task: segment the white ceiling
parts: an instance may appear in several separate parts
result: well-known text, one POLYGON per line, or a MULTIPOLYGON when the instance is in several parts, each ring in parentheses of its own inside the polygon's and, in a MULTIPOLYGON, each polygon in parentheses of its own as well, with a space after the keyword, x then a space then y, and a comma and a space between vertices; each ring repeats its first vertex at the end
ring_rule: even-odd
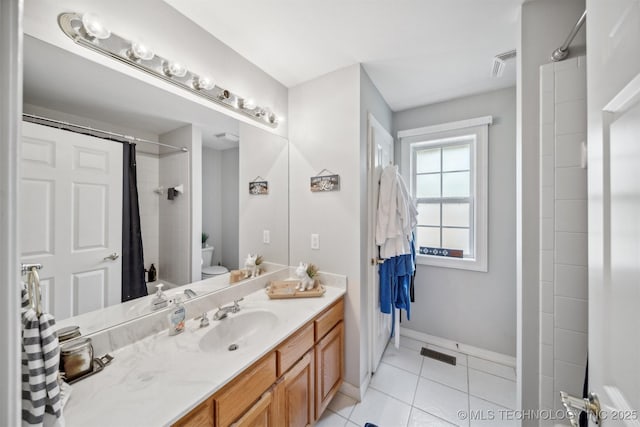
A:
POLYGON ((519 10, 523 0, 300 0, 190 0, 164 0, 170 5, 289 88, 327 73, 355 63, 361 63, 391 108, 396 111, 458 97, 515 85, 515 61, 510 61, 502 78, 496 79, 489 76, 494 55, 516 48, 519 10))

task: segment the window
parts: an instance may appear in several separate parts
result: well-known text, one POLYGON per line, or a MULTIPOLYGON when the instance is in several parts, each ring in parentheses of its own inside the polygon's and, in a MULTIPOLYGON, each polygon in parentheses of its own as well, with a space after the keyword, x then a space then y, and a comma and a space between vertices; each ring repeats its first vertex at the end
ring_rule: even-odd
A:
POLYGON ((421 264, 481 271, 487 271, 487 155, 488 126, 491 122, 491 117, 482 118, 398 132, 402 147, 403 173, 410 184, 412 195, 417 202, 418 214, 418 224, 416 228, 416 238, 417 262, 421 264))

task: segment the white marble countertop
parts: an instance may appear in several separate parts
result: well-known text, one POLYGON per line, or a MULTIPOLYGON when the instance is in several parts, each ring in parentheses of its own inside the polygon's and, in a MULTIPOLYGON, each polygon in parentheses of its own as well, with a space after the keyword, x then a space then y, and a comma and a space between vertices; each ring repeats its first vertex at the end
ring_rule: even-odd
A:
MULTIPOLYGON (((267 336, 259 337, 260 343, 233 352, 207 353, 199 349, 199 340, 218 323, 227 320, 211 321, 211 326, 199 329, 199 321, 188 320, 185 332, 177 336, 169 336, 166 330, 112 352, 115 360, 101 372, 73 385, 72 395, 64 410, 66 427, 131 426, 160 426, 172 424, 222 387, 237 375, 274 348, 293 332, 318 314, 346 292, 341 288, 328 286, 324 297, 287 300, 270 300, 262 289, 245 296, 241 304, 241 313, 257 310, 268 310, 277 315, 277 320, 267 336)), ((192 319, 196 313, 187 313, 188 318, 192 319)), ((210 319, 215 310, 209 312, 210 319)))

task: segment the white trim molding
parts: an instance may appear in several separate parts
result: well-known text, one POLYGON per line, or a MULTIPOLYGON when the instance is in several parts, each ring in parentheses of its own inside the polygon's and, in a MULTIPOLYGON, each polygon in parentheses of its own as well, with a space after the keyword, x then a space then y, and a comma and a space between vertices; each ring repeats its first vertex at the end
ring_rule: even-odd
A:
POLYGON ((359 402, 362 400, 361 394, 361 390, 366 390, 369 384, 369 381, 365 381, 359 388, 345 381, 344 380, 339 389, 339 392, 359 402))
POLYGON ((515 368, 516 366, 516 357, 499 353, 473 346, 457 342, 406 328, 402 328, 400 334, 402 336, 423 342, 427 344, 435 345, 440 347, 482 359, 515 368))
POLYGON ((400 131, 398 131, 397 135, 399 139, 404 138, 447 131, 479 126, 484 125, 489 125, 493 124, 493 120, 492 116, 484 116, 481 117, 458 121, 445 123, 400 131))
POLYGON ((428 145, 432 140, 434 144, 440 144, 445 141, 473 135, 472 153, 472 180, 471 184, 473 201, 473 215, 471 226, 472 234, 471 238, 472 254, 464 258, 458 258, 430 255, 416 254, 416 263, 421 265, 468 270, 482 272, 488 272, 488 240, 489 184, 488 180, 489 172, 489 131, 488 126, 493 123, 492 115, 477 118, 406 130, 398 132, 401 155, 401 173, 406 182, 411 184, 411 194, 415 194, 414 166, 412 161, 413 151, 419 147, 428 145))
POLYGON ((0 349, 0 383, 2 388, 0 394, 0 426, 20 426, 21 414, 21 389, 20 332, 21 328, 20 313, 20 289, 18 224, 19 142, 21 138, 22 92, 22 54, 23 38, 22 22, 23 0, 18 0, 0 1, 0 76, 0 349))

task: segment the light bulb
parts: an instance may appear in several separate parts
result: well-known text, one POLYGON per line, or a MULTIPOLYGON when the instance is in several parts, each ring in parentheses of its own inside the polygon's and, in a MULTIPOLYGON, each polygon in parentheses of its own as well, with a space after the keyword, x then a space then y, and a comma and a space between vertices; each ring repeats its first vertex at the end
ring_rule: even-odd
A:
POLYGON ((256 108, 256 105, 254 100, 249 98, 245 99, 243 99, 242 103, 242 107, 245 109, 252 110, 256 108))
POLYGON ((105 27, 100 21, 98 17, 95 14, 87 13, 82 16, 82 21, 84 29, 88 35, 94 38, 101 39, 108 39, 111 34, 110 30, 105 27))
POLYGON ((127 51, 127 55, 133 60, 150 60, 155 56, 154 52, 150 48, 143 44, 137 42, 133 42, 130 49, 127 51))
POLYGON ((163 70, 166 75, 172 77, 183 77, 186 75, 187 71, 186 67, 178 62, 169 62, 164 64, 163 70))
POLYGON ((213 89, 215 85, 212 79, 208 77, 202 76, 196 76, 193 81, 193 85, 195 89, 202 90, 209 90, 213 89))

